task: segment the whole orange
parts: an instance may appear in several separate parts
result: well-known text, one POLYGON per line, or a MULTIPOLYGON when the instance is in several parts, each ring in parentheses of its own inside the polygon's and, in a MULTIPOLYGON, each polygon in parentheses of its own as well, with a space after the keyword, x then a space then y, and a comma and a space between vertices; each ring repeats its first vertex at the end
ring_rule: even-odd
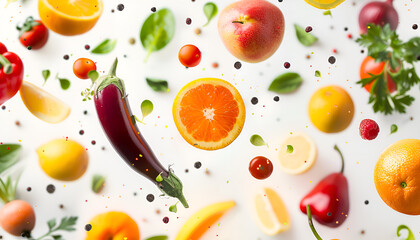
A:
POLYGON ((380 156, 374 170, 374 179, 376 188, 380 196, 385 203, 396 211, 406 214, 413 215, 420 215, 420 140, 416 139, 404 139, 396 142, 387 148, 380 156))
POLYGON ((87 232, 87 236, 84 240, 140 240, 140 235, 138 226, 134 220, 129 216, 123 212, 119 212, 111 211, 95 216, 90 222, 92 229, 87 232))

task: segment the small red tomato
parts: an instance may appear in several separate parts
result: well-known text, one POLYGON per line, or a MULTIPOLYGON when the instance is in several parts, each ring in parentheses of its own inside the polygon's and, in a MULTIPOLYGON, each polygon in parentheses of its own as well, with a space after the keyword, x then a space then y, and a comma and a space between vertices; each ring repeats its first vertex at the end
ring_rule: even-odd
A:
POLYGON ((18 26, 17 28, 20 32, 19 39, 22 45, 28 48, 35 49, 39 49, 43 47, 46 43, 48 39, 49 35, 49 31, 48 30, 42 22, 38 20, 34 20, 33 17, 28 17, 23 25, 24 26, 18 26))
POLYGON ((261 156, 257 156, 250 161, 249 170, 252 176, 260 180, 268 178, 272 173, 273 171, 273 166, 271 161, 265 157, 261 156))
POLYGON ((2 207, 0 211, 0 224, 3 229, 10 234, 16 236, 20 236, 24 232, 30 232, 33 230, 35 223, 35 213, 31 205, 25 201, 21 200, 14 200, 9 202, 2 207))
POLYGON ((76 60, 73 65, 73 71, 76 76, 81 79, 87 79, 89 78, 88 73, 91 71, 96 71, 96 64, 91 60, 87 58, 80 58, 76 60))
POLYGON ((200 63, 201 59, 201 53, 199 49, 196 46, 188 44, 188 45, 183 46, 180 50, 178 56, 180 62, 186 67, 194 67, 196 66, 200 63))
MULTIPOLYGON (((370 74, 376 75, 380 74, 384 71, 385 63, 386 62, 376 62, 374 58, 367 56, 363 61, 360 68, 360 79, 369 78, 372 76, 370 74)), ((395 83, 389 74, 387 72, 386 77, 387 75, 387 86, 390 93, 393 93, 396 89, 397 87, 395 83)), ((365 89, 369 92, 370 92, 372 86, 375 81, 372 82, 364 86, 365 89)), ((399 71, 400 67, 396 68, 398 69, 391 69, 391 72, 395 72, 399 71)))

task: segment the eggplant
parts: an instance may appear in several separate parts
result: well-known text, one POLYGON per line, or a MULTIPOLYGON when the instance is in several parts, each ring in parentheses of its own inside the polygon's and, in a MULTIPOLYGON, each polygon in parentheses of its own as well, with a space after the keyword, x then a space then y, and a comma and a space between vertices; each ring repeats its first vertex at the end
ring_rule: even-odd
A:
POLYGON ((121 158, 123 158, 128 165, 137 172, 156 184, 164 194, 173 197, 178 198, 185 208, 188 208, 188 204, 182 192, 183 186, 181 181, 175 175, 172 169, 167 170, 163 167, 154 154, 139 130, 136 123, 133 119, 131 111, 127 97, 123 80, 116 76, 116 70, 118 61, 116 58, 108 74, 102 76, 95 81, 94 86, 94 101, 98 117, 104 131, 108 139, 121 158))

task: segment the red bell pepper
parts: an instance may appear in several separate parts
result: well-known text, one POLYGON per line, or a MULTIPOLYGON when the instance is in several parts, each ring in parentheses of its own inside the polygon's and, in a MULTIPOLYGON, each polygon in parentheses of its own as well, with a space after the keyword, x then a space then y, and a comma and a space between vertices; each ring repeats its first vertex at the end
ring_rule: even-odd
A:
POLYGON ((0 43, 0 105, 1 105, 8 100, 14 96, 19 90, 22 84, 24 71, 23 63, 16 53, 8 52, 4 44, 0 43))

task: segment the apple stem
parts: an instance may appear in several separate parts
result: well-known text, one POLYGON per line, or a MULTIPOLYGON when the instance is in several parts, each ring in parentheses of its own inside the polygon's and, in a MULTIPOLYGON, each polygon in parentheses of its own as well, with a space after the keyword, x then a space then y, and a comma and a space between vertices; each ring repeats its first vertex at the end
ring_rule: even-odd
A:
POLYGON ((334 147, 334 148, 339 154, 341 158, 342 164, 340 172, 343 174, 344 172, 344 167, 345 163, 344 162, 344 158, 340 150, 336 144, 334 147))
POLYGON ((237 23, 244 24, 244 22, 242 21, 232 21, 232 23, 237 23))
POLYGON ((311 229, 311 230, 316 238, 318 240, 322 240, 322 239, 317 232, 313 224, 311 212, 309 203, 306 207, 307 209, 307 213, 309 225, 311 229))

